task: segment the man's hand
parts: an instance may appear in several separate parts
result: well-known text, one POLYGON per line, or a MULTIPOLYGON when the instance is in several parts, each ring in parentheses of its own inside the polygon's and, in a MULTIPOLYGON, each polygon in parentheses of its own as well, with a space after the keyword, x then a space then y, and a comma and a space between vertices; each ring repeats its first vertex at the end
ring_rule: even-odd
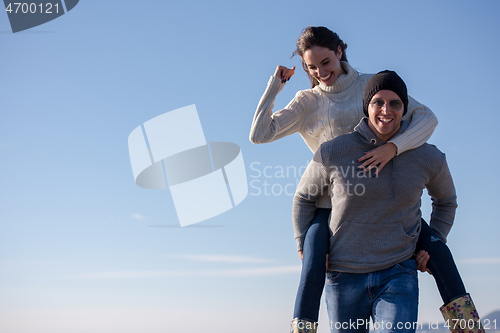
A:
POLYGON ((425 251, 421 250, 416 254, 415 259, 417 263, 417 269, 421 271, 422 272, 428 272, 431 276, 432 274, 432 272, 426 267, 427 263, 430 258, 430 255, 425 251))

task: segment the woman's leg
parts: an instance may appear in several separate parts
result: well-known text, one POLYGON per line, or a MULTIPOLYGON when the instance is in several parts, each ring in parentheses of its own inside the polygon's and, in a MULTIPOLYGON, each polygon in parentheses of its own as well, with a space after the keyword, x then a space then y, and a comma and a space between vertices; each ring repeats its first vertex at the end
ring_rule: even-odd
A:
POLYGON ((448 247, 434 232, 426 222, 422 218, 420 235, 417 245, 417 252, 423 250, 427 252, 430 257, 427 265, 436 281, 437 286, 444 303, 446 304, 453 300, 466 294, 466 290, 451 253, 448 247))
POLYGON ((443 241, 439 239, 426 222, 422 219, 420 236, 417 245, 417 251, 424 250, 428 253, 430 257, 427 265, 435 279, 440 293, 444 303, 440 310, 451 332, 456 333, 462 333, 466 327, 466 332, 485 333, 480 321, 479 316, 470 295, 466 293, 465 287, 455 264, 451 253, 449 249, 443 241))
POLYGON ((301 276, 294 309, 294 318, 315 322, 317 322, 319 313, 320 301, 325 281, 326 267, 326 256, 328 252, 330 235, 329 228, 329 216, 332 209, 317 208, 314 218, 305 236, 303 248, 303 255, 301 276))

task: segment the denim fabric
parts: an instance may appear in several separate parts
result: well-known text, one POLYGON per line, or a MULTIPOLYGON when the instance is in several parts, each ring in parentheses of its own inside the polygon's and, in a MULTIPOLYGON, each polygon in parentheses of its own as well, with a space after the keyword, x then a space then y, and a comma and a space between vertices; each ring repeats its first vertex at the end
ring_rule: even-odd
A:
POLYGON ((303 247, 303 255, 301 276, 294 309, 294 318, 298 318, 315 322, 318 320, 320 301, 325 281, 326 265, 326 255, 329 249, 330 230, 329 227, 329 216, 332 209, 318 208, 305 236, 303 247))
POLYGON ((325 288, 325 295, 330 322, 329 323, 331 332, 369 332, 369 327, 368 323, 371 316, 375 331, 380 333, 393 332, 415 332, 418 312, 418 281, 416 269, 417 265, 414 259, 409 259, 390 268, 370 273, 360 274, 328 271, 325 288))
POLYGON ((448 304, 452 300, 466 294, 466 290, 451 253, 448 247, 434 232, 426 222, 422 218, 420 233, 416 252, 422 250, 427 251, 430 257, 427 266, 431 271, 436 283, 444 304, 448 304))

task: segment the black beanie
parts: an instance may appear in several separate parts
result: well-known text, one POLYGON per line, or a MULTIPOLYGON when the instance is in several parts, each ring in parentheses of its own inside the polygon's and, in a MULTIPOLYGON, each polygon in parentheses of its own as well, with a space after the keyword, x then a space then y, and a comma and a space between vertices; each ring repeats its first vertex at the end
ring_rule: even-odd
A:
POLYGON ((407 88, 404 82, 398 75, 396 72, 387 70, 385 70, 378 73, 371 77, 366 86, 365 89, 363 101, 363 109, 364 113, 368 118, 368 106, 372 98, 378 91, 383 90, 388 90, 392 91, 397 94, 400 98, 404 105, 403 117, 407 111, 408 101, 407 88))

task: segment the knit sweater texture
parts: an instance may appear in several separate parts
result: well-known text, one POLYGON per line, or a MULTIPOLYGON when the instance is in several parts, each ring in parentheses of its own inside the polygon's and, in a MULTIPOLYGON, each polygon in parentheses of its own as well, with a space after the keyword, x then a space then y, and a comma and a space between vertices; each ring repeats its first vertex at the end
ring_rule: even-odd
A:
MULTIPOLYGON (((321 84, 312 89, 308 89, 297 92, 296 96, 284 109, 273 112, 274 102, 278 93, 282 90, 285 85, 279 78, 272 76, 269 81, 266 90, 261 98, 255 113, 250 133, 250 141, 254 143, 265 143, 277 140, 297 132, 301 135, 313 154, 322 143, 352 131, 364 115, 363 108, 363 97, 365 86, 373 74, 360 74, 346 62, 340 62, 346 74, 340 75, 332 86, 325 86, 321 84)), ((403 120, 410 121, 410 126, 403 134, 395 136, 389 141, 397 145, 397 154, 419 147, 429 139, 438 123, 437 119, 431 110, 409 96, 408 111, 403 120)), ((318 207, 329 208, 330 201, 327 195, 318 200, 318 207)))
MULTIPOLYGON (((420 230, 421 213, 420 209, 422 191, 425 187, 432 199, 432 210, 430 226, 444 242, 453 222, 457 205, 454 184, 444 156, 434 145, 426 144, 393 158, 376 177, 357 170, 356 160, 362 153, 385 143, 376 137, 368 126, 368 118, 363 118, 352 133, 341 136, 322 144, 315 154, 299 184, 294 198, 293 213, 293 224, 299 251, 302 247, 305 234, 313 218, 316 208, 316 202, 323 192, 330 192, 332 211, 330 221, 331 233, 329 259, 329 270, 356 273, 368 273, 388 268, 411 257, 415 250, 420 230)), ((408 130, 408 122, 403 121, 396 136, 408 130)))

